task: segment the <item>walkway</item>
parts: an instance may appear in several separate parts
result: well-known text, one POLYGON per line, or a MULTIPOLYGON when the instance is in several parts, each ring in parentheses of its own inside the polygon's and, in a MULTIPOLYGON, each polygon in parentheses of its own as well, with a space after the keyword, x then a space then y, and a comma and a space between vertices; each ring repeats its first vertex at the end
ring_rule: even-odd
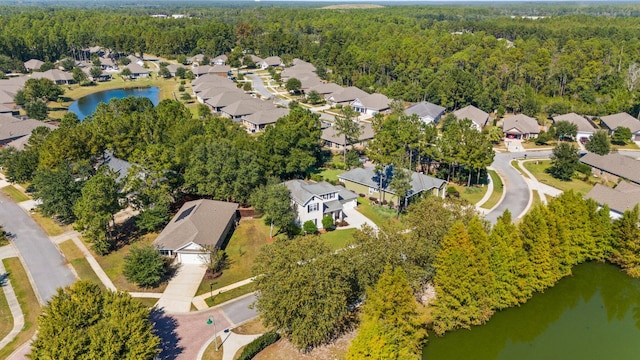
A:
MULTIPOLYGON (((220 337, 220 341, 219 346, 222 347, 219 351, 223 352, 222 360, 233 360, 238 350, 262 335, 262 334, 245 335, 237 334, 232 331, 224 332, 224 330, 219 332, 216 336, 220 337)), ((214 341, 213 335, 211 338, 201 350, 197 357, 197 360, 201 360, 207 347, 214 341)))
POLYGON ((558 196, 562 194, 562 190, 556 188, 540 182, 524 167, 524 162, 531 161, 536 161, 534 160, 518 160, 518 164, 520 168, 523 172, 526 177, 525 180, 531 189, 537 191, 538 195, 540 199, 543 204, 547 204, 547 199, 546 195, 554 197, 558 196))
POLYGON ((197 291, 203 277, 206 271, 206 267, 198 264, 180 264, 176 273, 169 282, 164 292, 155 306, 162 309, 168 313, 186 313, 190 312, 193 298, 197 291))
MULTIPOLYGON (((4 294, 13 318, 13 328, 0 342, 0 349, 4 348, 9 343, 15 338, 22 329, 24 325, 24 316, 12 286, 8 278, 8 274, 1 260, 0 262, 0 286, 2 286, 4 294)), ((15 249, 10 245, 0 247, 0 260, 11 257, 17 256, 15 249)))
POLYGON ((246 285, 252 282, 256 278, 250 278, 216 289, 212 292, 210 292, 197 296, 193 298, 193 303, 195 307, 199 310, 204 310, 209 308, 205 300, 213 295, 214 296, 227 291, 246 285))

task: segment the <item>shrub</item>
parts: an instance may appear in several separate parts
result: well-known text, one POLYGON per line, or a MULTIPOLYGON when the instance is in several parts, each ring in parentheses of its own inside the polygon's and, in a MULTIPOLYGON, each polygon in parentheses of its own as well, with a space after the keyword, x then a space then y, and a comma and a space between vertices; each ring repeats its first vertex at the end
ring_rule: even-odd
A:
POLYGON ((313 221, 309 220, 303 224, 303 229, 306 234, 314 234, 318 232, 318 229, 316 225, 313 221))
POLYGON ((179 93, 180 92, 184 92, 185 91, 185 87, 182 85, 181 84, 178 88, 179 93))
POLYGON ((191 100, 191 96, 187 93, 186 92, 182 94, 180 98, 181 98, 181 99, 186 101, 191 100))
POLYGON ((155 287, 162 281, 167 272, 167 264, 164 259, 156 249, 151 246, 133 247, 130 253, 123 258, 125 263, 123 273, 127 280, 143 287, 155 287))
POLYGON ((324 181, 323 180, 323 176, 319 174, 312 174, 311 176, 311 180, 318 182, 324 181))
POLYGON ((359 193, 358 196, 361 197, 365 197, 365 194, 361 193, 359 193))
POLYGON ((576 167, 576 170, 581 173, 588 176, 591 175, 591 168, 590 166, 583 163, 578 163, 576 167))
POLYGON ((248 360, 252 359, 259 353, 267 347, 271 345, 280 339, 280 335, 274 331, 269 331, 254 340, 245 347, 242 352, 238 358, 238 360, 248 360))
POLYGON ((328 215, 327 215, 322 218, 322 225, 325 230, 329 230, 333 228, 334 226, 334 222, 332 216, 328 215))

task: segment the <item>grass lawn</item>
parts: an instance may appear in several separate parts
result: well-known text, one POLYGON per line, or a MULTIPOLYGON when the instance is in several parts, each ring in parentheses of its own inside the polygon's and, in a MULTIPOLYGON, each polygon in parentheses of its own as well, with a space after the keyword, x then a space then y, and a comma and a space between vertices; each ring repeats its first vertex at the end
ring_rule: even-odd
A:
POLYGON ((636 143, 635 142, 631 142, 627 144, 622 146, 620 145, 612 145, 611 147, 612 153, 613 151, 622 150, 636 150, 640 149, 636 143))
POLYGON ((34 335, 36 328, 37 318, 40 312, 40 305, 31 286, 26 273, 21 263, 17 257, 2 260, 5 267, 9 274, 9 278, 13 287, 22 310, 24 317, 25 324, 21 332, 17 335, 15 339, 0 350, 0 358, 5 358, 20 346, 30 339, 34 335))
POLYGON ((320 238, 333 250, 343 249, 353 239, 353 235, 358 229, 347 229, 345 230, 335 230, 320 234, 320 238))
POLYGON ((469 203, 474 204, 478 203, 484 196, 487 191, 488 187, 486 186, 475 186, 467 187, 467 186, 451 183, 447 186, 452 186, 456 188, 460 195, 460 197, 468 201, 469 203))
POLYGON ((485 203, 480 206, 485 209, 490 209, 497 205, 501 198, 504 190, 502 181, 499 175, 493 170, 488 171, 490 177, 493 184, 493 192, 489 198, 485 203))
POLYGON ((93 270, 81 251, 72 240, 67 240, 59 244, 59 247, 67 260, 73 267, 81 280, 87 280, 95 283, 104 289, 104 285, 93 270))
POLYGON ((134 298, 143 304, 144 305, 150 308, 152 307, 158 302, 159 298, 134 298))
POLYGON ((260 248, 267 244, 267 240, 269 236, 269 226, 265 225, 263 219, 243 219, 236 228, 225 249, 229 262, 228 268, 224 270, 221 276, 215 279, 207 279, 206 275, 197 291, 197 295, 205 294, 210 291, 210 284, 214 283, 214 289, 226 286, 246 279, 251 277, 251 268, 260 248))
POLYGON ((14 322, 12 315, 5 296, 4 291, 0 290, 0 339, 3 339, 12 330, 14 322))
POLYGON ((532 190, 532 201, 531 208, 535 207, 538 204, 542 202, 540 196, 539 192, 536 190, 532 190))
POLYGON ((3 193, 4 193, 11 198, 17 203, 29 200, 31 199, 21 191, 11 185, 7 185, 9 186, 6 186, 1 189, 3 193))
POLYGON ((209 307, 213 306, 218 305, 241 296, 255 291, 255 286, 253 283, 249 283, 249 284, 238 287, 218 294, 213 296, 213 300, 211 297, 206 298, 205 301, 209 307))
POLYGON ((55 222, 52 218, 44 216, 38 212, 32 212, 31 216, 49 236, 55 236, 63 234, 66 231, 71 229, 71 226, 61 226, 55 222))
POLYGON ((523 177, 528 178, 529 178, 523 171, 520 167, 518 161, 519 160, 513 160, 512 159, 511 164, 523 177))
POLYGON ((586 194, 595 186, 579 179, 573 179, 570 181, 562 181, 553 177, 544 171, 551 165, 551 160, 538 160, 536 161, 528 161, 523 163, 525 168, 530 171, 533 176, 540 182, 564 191, 572 190, 584 194, 586 194))
MULTIPOLYGON (((256 318, 232 330, 235 334, 247 335, 262 334, 268 331, 262 324, 260 318, 256 318)), ((212 342, 205 351, 203 355, 203 360, 218 360, 222 359, 222 355, 223 351, 219 350, 217 353, 215 350, 215 344, 216 343, 212 342)), ((241 347, 235 355, 234 359, 238 357, 241 354, 244 347, 241 347)))
POLYGON ((365 197, 357 197, 358 205, 357 210, 374 222, 376 225, 380 225, 385 222, 391 219, 394 219, 396 215, 396 211, 386 206, 376 205, 372 205, 370 200, 365 197))
MULTIPOLYGON (((123 290, 131 292, 163 292, 166 287, 166 283, 161 284, 155 288, 142 288, 127 281, 123 274, 124 264, 124 258, 130 251, 132 246, 141 246, 151 245, 158 234, 147 234, 130 245, 126 245, 119 249, 104 256, 102 256, 92 253, 100 265, 112 281, 118 290, 123 290)), ((90 243, 86 245, 90 248, 90 243)))
MULTIPOLYGON (((205 351, 203 355, 202 360, 222 360, 223 356, 223 345, 219 345, 222 343, 222 339, 219 336, 218 339, 219 350, 215 352, 215 341, 212 341, 205 351)), ((235 360, 235 355, 234 358, 235 360)))
POLYGON ((331 181, 338 181, 338 175, 342 174, 343 173, 347 170, 333 169, 326 168, 321 170, 318 174, 322 176, 324 180, 331 181))

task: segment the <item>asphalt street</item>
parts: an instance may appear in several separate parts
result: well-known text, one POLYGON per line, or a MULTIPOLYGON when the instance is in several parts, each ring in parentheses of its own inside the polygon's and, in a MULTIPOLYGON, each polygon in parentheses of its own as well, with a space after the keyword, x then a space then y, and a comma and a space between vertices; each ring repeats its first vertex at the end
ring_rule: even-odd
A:
POLYGON ((255 318, 258 314, 255 308, 251 308, 251 304, 253 304, 256 300, 255 294, 250 295, 236 300, 220 307, 220 308, 231 321, 235 324, 239 324, 245 321, 255 318))
POLYGON ((263 81, 262 80, 259 75, 253 74, 246 74, 243 76, 250 78, 252 81, 253 88, 259 93, 263 99, 269 99, 273 96, 272 95, 267 89, 264 85, 263 81))
POLYGON ((10 199, 0 194, 0 223, 12 236, 11 240, 21 255, 26 265, 26 269, 31 276, 40 299, 45 303, 55 294, 57 288, 70 285, 76 280, 74 275, 66 264, 65 259, 39 226, 26 212, 10 199))

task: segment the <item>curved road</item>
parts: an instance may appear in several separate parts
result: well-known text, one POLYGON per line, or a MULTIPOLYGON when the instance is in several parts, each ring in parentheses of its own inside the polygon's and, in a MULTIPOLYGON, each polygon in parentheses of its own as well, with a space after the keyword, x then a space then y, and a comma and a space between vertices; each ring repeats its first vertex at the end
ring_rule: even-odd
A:
POLYGON ((250 78, 252 81, 253 88, 258 92, 259 92, 262 98, 266 100, 267 99, 271 99, 272 95, 267 89, 264 85, 263 81, 262 80, 259 75, 253 74, 244 74, 244 76, 250 78))

